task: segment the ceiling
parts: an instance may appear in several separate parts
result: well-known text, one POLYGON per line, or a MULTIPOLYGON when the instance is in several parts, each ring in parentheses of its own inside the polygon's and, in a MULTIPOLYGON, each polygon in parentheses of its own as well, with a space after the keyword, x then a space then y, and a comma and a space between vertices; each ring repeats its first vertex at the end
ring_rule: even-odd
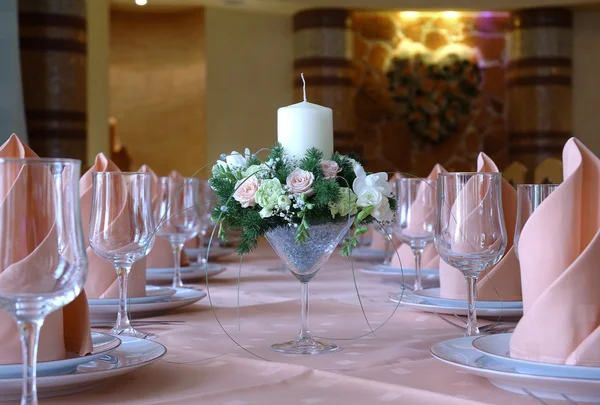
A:
POLYGON ((113 7, 121 9, 135 9, 148 12, 157 11, 175 11, 192 7, 208 6, 229 8, 244 11, 258 11, 291 14, 303 9, 328 7, 357 9, 406 10, 507 10, 522 8, 552 6, 567 6, 579 9, 600 9, 600 0, 425 0, 320 0, 147 0, 148 4, 144 6, 137 6, 133 0, 112 0, 113 7))

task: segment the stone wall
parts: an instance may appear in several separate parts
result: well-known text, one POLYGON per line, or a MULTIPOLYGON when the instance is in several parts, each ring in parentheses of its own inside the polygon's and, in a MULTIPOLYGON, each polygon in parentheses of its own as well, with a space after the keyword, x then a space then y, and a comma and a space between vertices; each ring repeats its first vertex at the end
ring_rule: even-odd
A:
POLYGON ((362 155, 372 171, 403 171, 425 176, 436 163, 440 163, 450 170, 466 171, 475 169, 477 153, 483 150, 493 158, 501 169, 509 163, 508 148, 508 139, 504 117, 504 74, 505 34, 510 19, 507 14, 485 12, 464 14, 431 13, 366 12, 353 12, 352 17, 352 26, 354 33, 354 58, 356 94, 355 101, 356 129, 356 143, 362 145, 362 155), (386 69, 395 49, 407 40, 420 43, 432 51, 451 43, 461 43, 478 49, 482 57, 481 64, 483 75, 482 91, 475 101, 471 114, 465 118, 456 133, 443 143, 436 146, 416 141, 389 95, 386 69))

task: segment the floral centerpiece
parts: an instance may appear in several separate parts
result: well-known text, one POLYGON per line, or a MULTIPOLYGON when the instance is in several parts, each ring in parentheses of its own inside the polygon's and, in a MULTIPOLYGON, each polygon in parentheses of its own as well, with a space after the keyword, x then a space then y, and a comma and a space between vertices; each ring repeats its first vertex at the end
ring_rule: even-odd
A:
POLYGON ((247 149, 243 155, 237 152, 225 155, 213 166, 210 184, 217 196, 219 204, 212 214, 213 221, 219 226, 219 237, 224 240, 229 229, 240 229, 239 255, 249 253, 256 247, 258 239, 272 229, 284 226, 294 228, 296 243, 301 244, 310 238, 310 224, 346 221, 352 216, 354 228, 353 236, 346 239, 341 253, 345 256, 351 255, 352 246, 357 246, 357 236, 367 231, 366 225, 374 221, 385 223, 392 221, 397 206, 386 173, 368 174, 360 163, 353 158, 336 153, 326 158, 321 151, 315 148, 308 149, 301 159, 292 159, 278 143, 271 151, 266 160, 262 161, 247 149))
POLYGON ((407 124, 413 134, 423 142, 438 144, 444 141, 457 131, 461 118, 467 116, 471 110, 472 103, 479 94, 482 75, 478 62, 479 56, 476 49, 460 44, 452 44, 430 53, 422 44, 407 42, 397 52, 390 64, 387 73, 391 97, 406 115, 407 124))

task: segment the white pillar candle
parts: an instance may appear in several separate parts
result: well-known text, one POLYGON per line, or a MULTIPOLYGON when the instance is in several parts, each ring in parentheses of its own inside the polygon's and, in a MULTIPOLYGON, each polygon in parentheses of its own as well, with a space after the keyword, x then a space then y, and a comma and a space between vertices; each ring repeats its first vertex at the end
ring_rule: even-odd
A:
POLYGON ((278 140, 290 156, 297 158, 304 157, 306 150, 314 147, 322 151, 325 159, 329 159, 333 152, 333 126, 332 111, 330 108, 307 102, 304 78, 302 74, 302 78, 304 85, 304 101, 299 103, 284 107, 278 109, 277 118, 277 128, 278 140))

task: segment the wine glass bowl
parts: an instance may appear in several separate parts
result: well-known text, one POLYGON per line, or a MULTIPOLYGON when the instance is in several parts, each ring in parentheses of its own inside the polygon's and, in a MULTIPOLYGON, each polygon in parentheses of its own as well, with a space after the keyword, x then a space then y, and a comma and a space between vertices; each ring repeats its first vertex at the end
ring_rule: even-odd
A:
POLYGON ((151 186, 151 177, 150 173, 122 172, 95 172, 93 176, 93 189, 92 206, 88 236, 90 246, 98 256, 110 262, 115 268, 119 281, 119 310, 117 316, 117 321, 111 332, 117 335, 125 335, 144 338, 150 335, 137 331, 132 327, 129 319, 127 298, 128 294, 128 277, 134 263, 147 255, 153 247, 155 236, 155 229, 152 211, 151 186))
POLYGON ((476 283, 480 274, 497 263, 504 254, 507 244, 507 233, 504 221, 501 190, 502 184, 502 173, 475 173, 441 173, 438 178, 437 193, 437 207, 438 215, 435 231, 435 246, 442 260, 464 274, 468 289, 468 313, 467 336, 478 334, 476 311, 476 283))
POLYGON ((37 404, 36 369, 39 333, 47 315, 75 300, 81 292, 87 273, 87 265, 79 200, 80 160, 29 158, 23 159, 1 158, 0 163, 0 277, 0 309, 11 315, 17 322, 23 348, 23 386, 21 404, 37 404))
POLYGON ((518 249, 518 243, 521 233, 526 222, 533 213, 550 194, 558 188, 559 184, 519 184, 517 187, 517 217, 513 244, 516 256, 519 258, 518 249))

